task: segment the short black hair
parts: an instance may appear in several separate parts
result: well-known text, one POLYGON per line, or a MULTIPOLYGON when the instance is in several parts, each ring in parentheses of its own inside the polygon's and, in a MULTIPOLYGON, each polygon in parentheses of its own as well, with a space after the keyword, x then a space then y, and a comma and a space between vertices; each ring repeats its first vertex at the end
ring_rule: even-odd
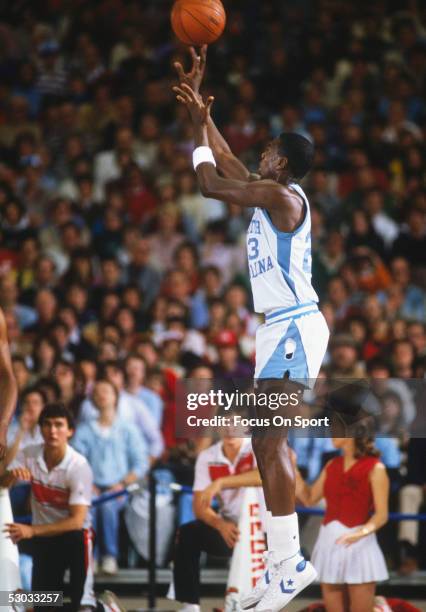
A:
POLYGON ((312 166, 314 157, 314 145, 306 138, 297 133, 289 132, 283 132, 278 138, 278 152, 281 157, 287 157, 288 161, 288 165, 291 177, 297 179, 301 179, 308 173, 312 166))
POLYGON ((47 419, 56 418, 65 418, 67 422, 70 429, 75 430, 75 423, 74 418, 72 413, 63 403, 59 402, 55 402, 46 405, 43 409, 41 413, 38 422, 41 427, 47 419))
POLYGON ((32 394, 38 394, 42 399, 43 404, 45 404, 47 400, 46 394, 43 390, 36 386, 30 386, 25 389, 20 396, 20 399, 21 405, 27 397, 32 394))

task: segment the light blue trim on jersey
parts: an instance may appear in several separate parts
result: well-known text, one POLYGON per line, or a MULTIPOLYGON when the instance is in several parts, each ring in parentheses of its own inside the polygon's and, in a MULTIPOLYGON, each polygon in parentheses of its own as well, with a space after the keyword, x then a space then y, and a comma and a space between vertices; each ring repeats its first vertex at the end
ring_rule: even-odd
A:
POLYGON ((316 306, 316 302, 312 301, 307 302, 302 304, 298 304, 288 308, 275 310, 265 315, 265 320, 267 321, 278 316, 290 313, 296 310, 310 306, 316 306))
POLYGON ((288 186, 303 200, 305 213, 304 218, 301 224, 298 228, 292 232, 285 232, 277 229, 273 223, 268 210, 265 208, 259 208, 267 220, 267 221, 271 228, 278 237, 290 238, 296 235, 303 230, 306 224, 309 217, 309 207, 307 199, 295 189, 292 188, 292 183, 288 186))
POLYGON ((290 318, 294 320, 298 319, 306 315, 319 312, 317 307, 308 310, 295 315, 290 315, 286 317, 281 318, 277 320, 266 323, 267 327, 283 321, 290 319, 290 318))
POLYGON ((299 330, 293 320, 287 330, 279 342, 273 353, 263 368, 258 377, 260 379, 271 378, 282 379, 287 371, 291 380, 307 381, 309 378, 309 373, 307 360, 299 330), (284 350, 285 341, 292 337, 296 344, 294 355, 291 359, 285 359, 284 350))
POLYGON ((285 281, 292 292, 297 302, 298 300, 295 284, 290 275, 291 254, 292 238, 288 237, 283 238, 278 235, 277 244, 277 259, 280 269, 285 281))

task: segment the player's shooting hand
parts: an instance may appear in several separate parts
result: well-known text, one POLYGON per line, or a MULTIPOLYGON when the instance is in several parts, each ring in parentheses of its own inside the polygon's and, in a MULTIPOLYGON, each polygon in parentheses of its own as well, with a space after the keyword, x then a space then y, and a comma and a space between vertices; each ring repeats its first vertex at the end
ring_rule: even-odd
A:
POLYGON ((213 499, 222 489, 222 484, 220 478, 214 481, 201 492, 200 497, 200 501, 202 505, 206 507, 210 507, 213 499))
POLYGON ((31 539, 34 535, 34 531, 32 526, 23 524, 15 523, 6 523, 3 531, 15 544, 21 540, 26 539, 31 539))
POLYGON ((214 98, 211 96, 204 102, 201 96, 197 95, 191 87, 185 83, 182 83, 178 86, 173 87, 173 90, 176 94, 177 100, 186 106, 191 116, 193 123, 196 124, 206 125, 210 116, 210 111, 214 98))
POLYGON ((199 93, 200 86, 204 76, 206 63, 207 45, 202 45, 199 56, 195 51, 194 47, 190 47, 190 52, 192 59, 192 66, 189 72, 185 73, 181 63, 175 61, 174 66, 177 72, 180 84, 185 83, 191 87, 196 95, 199 93))
POLYGON ((237 542, 239 538, 240 533, 238 527, 234 523, 230 521, 222 520, 220 524, 219 531, 226 543, 229 548, 233 548, 237 542))

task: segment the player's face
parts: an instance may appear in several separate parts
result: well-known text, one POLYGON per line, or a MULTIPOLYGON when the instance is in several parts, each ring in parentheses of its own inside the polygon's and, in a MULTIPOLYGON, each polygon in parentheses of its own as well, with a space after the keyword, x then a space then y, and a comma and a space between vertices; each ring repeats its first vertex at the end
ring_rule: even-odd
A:
POLYGON ((260 163, 258 171, 262 179, 271 179, 276 180, 279 174, 282 169, 282 159, 278 152, 278 144, 277 140, 272 140, 267 146, 265 150, 262 154, 260 163))

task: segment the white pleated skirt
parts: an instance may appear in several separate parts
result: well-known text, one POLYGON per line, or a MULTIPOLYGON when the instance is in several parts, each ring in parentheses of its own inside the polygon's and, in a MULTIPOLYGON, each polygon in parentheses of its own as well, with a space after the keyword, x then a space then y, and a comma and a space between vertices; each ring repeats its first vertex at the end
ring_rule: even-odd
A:
POLYGON ((348 546, 336 544, 336 540, 341 536, 349 532, 357 531, 361 527, 350 528, 335 520, 321 526, 317 540, 313 550, 311 561, 317 571, 319 581, 331 584, 359 584, 369 582, 380 582, 389 578, 384 557, 377 541, 375 532, 348 546))

